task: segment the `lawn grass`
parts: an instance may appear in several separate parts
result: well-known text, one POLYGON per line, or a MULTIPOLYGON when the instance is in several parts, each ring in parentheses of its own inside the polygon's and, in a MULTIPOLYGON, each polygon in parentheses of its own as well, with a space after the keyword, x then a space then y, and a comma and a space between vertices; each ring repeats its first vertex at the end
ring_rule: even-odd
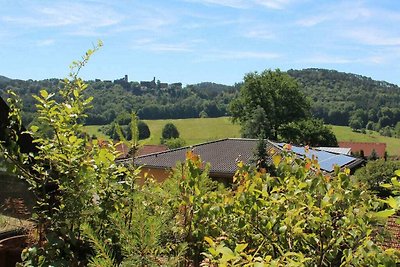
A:
MULTIPOLYGON (((228 117, 221 117, 219 118, 198 118, 186 119, 164 120, 145 120, 150 129, 151 137, 141 142, 144 144, 159 144, 161 136, 162 129, 166 123, 170 122, 174 123, 180 133, 180 137, 184 139, 187 145, 196 144, 218 139, 240 137, 240 126, 232 124, 228 117)), ((353 132, 350 127, 342 126, 336 126, 332 125, 332 129, 339 141, 370 142, 382 142, 387 144, 387 151, 390 156, 400 155, 400 139, 382 136, 378 132, 368 131, 366 135, 358 132, 353 132)), ((103 139, 109 140, 109 138, 97 130, 100 126, 93 125, 85 127, 90 135, 94 134, 103 139)))
POLYGON ((102 125, 87 125, 85 126, 84 127, 84 131, 90 135, 91 136, 95 135, 96 137, 101 139, 104 140, 110 140, 110 137, 106 135, 100 131, 99 130, 102 125))
POLYGON ((163 127, 166 123, 170 122, 175 125, 180 133, 180 137, 185 140, 186 144, 189 145, 220 139, 231 137, 240 137, 240 126, 231 123, 228 117, 223 117, 219 118, 205 118, 187 119, 165 120, 145 120, 149 127, 150 128, 151 136, 146 142, 148 144, 159 144, 163 127))

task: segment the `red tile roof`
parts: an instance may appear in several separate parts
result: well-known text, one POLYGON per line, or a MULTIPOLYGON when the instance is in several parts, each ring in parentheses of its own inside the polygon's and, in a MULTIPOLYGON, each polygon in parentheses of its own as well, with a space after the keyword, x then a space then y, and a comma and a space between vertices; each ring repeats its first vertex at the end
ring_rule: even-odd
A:
POLYGON ((136 154, 136 156, 140 156, 154 153, 166 151, 168 150, 168 147, 165 145, 145 145, 140 147, 136 154))
POLYGON ((374 149, 378 156, 379 157, 384 157, 386 149, 386 143, 380 143, 360 142, 339 142, 339 147, 344 147, 351 148, 352 153, 358 153, 362 150, 364 152, 364 156, 368 157, 368 155, 369 157, 374 149))
MULTIPOLYGON (((140 146, 137 152, 136 151, 136 156, 141 156, 149 154, 161 152, 169 150, 167 149, 169 148, 165 145, 143 145, 145 146, 140 146)), ((129 148, 125 143, 119 142, 120 143, 116 143, 115 147, 116 151, 118 151, 120 155, 117 159, 122 159, 127 157, 129 152, 129 148)), ((99 145, 103 147, 109 145, 110 143, 109 141, 101 140, 99 140, 99 145)))
POLYGON ((388 236, 385 236, 384 241, 383 247, 388 248, 399 249, 400 251, 400 225, 395 221, 400 219, 400 217, 396 216, 393 216, 388 219, 386 226, 386 230, 388 231, 388 236))

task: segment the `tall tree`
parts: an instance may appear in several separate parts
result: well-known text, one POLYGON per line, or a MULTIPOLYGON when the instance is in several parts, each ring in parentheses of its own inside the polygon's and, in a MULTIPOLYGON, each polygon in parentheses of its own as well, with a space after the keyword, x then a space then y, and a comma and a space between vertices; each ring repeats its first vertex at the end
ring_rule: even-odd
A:
POLYGON ((244 78, 244 82, 239 94, 230 104, 230 111, 234 122, 242 124, 242 133, 247 137, 257 138, 260 132, 250 131, 248 129, 262 128, 267 138, 278 139, 279 131, 281 126, 288 123, 296 120, 308 118, 310 115, 310 105, 306 98, 299 90, 297 82, 287 74, 278 70, 267 70, 261 73, 256 72, 247 74, 244 78), (265 117, 260 118, 261 114, 265 117), (263 122, 261 126, 259 122, 263 122))

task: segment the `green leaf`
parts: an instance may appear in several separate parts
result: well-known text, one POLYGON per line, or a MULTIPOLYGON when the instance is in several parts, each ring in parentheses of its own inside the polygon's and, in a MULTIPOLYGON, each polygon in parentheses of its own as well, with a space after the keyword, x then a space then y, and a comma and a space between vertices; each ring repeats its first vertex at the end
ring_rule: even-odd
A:
POLYGON ((78 138, 74 135, 69 137, 69 142, 71 143, 75 143, 77 139, 78 138))
POLYGON ((273 163, 276 167, 277 167, 281 161, 282 159, 283 158, 279 155, 275 155, 272 157, 273 163))
POLYGON ((288 226, 284 225, 279 228, 279 232, 284 233, 282 232, 286 232, 287 228, 287 227, 288 226))
POLYGON ((398 207, 398 202, 395 198, 391 197, 389 197, 385 202, 393 209, 397 209, 398 207))
POLYGON ((222 254, 221 260, 224 262, 227 262, 236 258, 235 254, 233 252, 230 248, 226 247, 220 247, 222 248, 218 248, 217 251, 218 252, 222 254))
POLYGON ((386 210, 385 210, 378 212, 374 214, 376 216, 374 217, 381 218, 387 218, 395 214, 395 210, 393 209, 388 209, 386 210))
POLYGON ((223 254, 234 255, 233 251, 229 248, 224 246, 224 244, 223 246, 222 244, 218 246, 216 250, 218 251, 216 252, 223 254))
POLYGON ((303 189, 306 188, 308 184, 304 182, 301 182, 298 186, 299 189, 303 189))
POLYGON ((392 179, 391 177, 391 182, 392 182, 394 186, 400 187, 400 183, 397 179, 397 177, 393 177, 392 179))
POLYGON ((392 188, 392 185, 390 184, 384 183, 386 184, 381 184, 380 187, 387 188, 392 188))
POLYGON ((39 127, 34 125, 33 125, 30 127, 32 132, 34 133, 38 131, 39 127))
POLYGON ((272 257, 273 256, 267 255, 264 259, 266 263, 269 263, 271 261, 272 257))
POLYGON ((43 98, 47 98, 48 96, 48 92, 47 91, 43 89, 44 90, 40 90, 40 94, 43 98))
POLYGON ((396 176, 400 177, 400 170, 396 170, 395 173, 396 176))
POLYGON ((205 236, 204 238, 204 242, 205 241, 210 245, 208 246, 214 247, 215 246, 215 242, 212 240, 213 239, 207 236, 205 236))
POLYGON ((197 185, 195 186, 194 187, 196 197, 197 196, 201 194, 201 192, 197 185))
POLYGON ((243 250, 249 245, 245 243, 243 244, 237 244, 235 248, 235 252, 239 253, 243 251, 243 250))

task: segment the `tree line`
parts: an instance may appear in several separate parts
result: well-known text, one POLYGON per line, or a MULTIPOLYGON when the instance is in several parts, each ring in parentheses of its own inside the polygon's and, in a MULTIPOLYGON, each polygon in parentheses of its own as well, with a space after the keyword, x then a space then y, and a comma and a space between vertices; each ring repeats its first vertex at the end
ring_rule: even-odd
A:
MULTIPOLYGON (((305 69, 303 70, 290 70, 286 72, 299 83, 299 89, 309 100, 311 114, 329 124, 349 126, 356 130, 366 129, 380 131, 382 135, 400 136, 400 125, 397 125, 400 120, 400 95, 398 86, 382 81, 376 81, 364 76, 323 69, 305 69)), ((228 105, 238 93, 243 83, 238 83, 232 86, 212 83, 208 82, 185 86, 181 89, 177 88, 162 89, 142 88, 138 82, 104 81, 96 80, 87 82, 88 88, 84 94, 94 96, 93 107, 89 112, 85 124, 108 124, 114 121, 119 114, 136 112, 140 119, 169 119, 207 117, 217 117, 230 115, 228 105)), ((18 93, 23 100, 23 120, 28 125, 34 118, 35 104, 31 94, 37 94, 43 88, 48 88, 50 93, 59 90, 61 79, 48 79, 39 81, 10 79, 3 76, 0 80, 0 89, 2 96, 7 89, 11 89, 18 93)))

